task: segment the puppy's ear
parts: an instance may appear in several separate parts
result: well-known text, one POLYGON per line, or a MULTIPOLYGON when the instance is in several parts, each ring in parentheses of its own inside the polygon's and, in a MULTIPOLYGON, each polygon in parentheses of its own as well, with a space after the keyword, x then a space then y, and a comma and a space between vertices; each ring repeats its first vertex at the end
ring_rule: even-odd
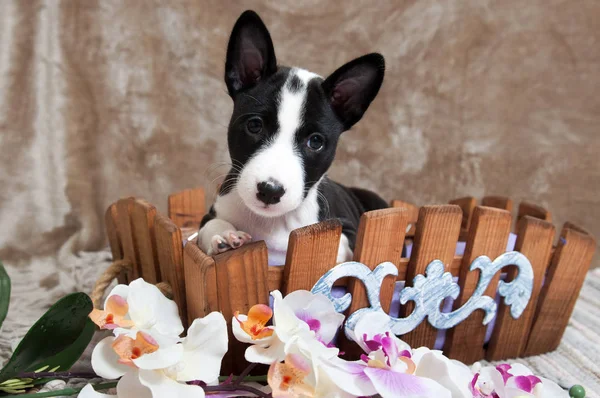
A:
POLYGON ((227 50, 225 70, 225 80, 229 94, 232 98, 240 90, 248 87, 276 72, 277 64, 273 44, 268 30, 258 15, 253 11, 244 11, 237 21, 232 31, 227 50))
POLYGON ((377 53, 373 53, 361 57, 349 62, 338 69, 327 78, 322 84, 323 89, 328 97, 333 109, 344 125, 347 130, 360 120, 367 109, 376 96, 381 86, 384 77, 385 63, 383 56, 377 53))

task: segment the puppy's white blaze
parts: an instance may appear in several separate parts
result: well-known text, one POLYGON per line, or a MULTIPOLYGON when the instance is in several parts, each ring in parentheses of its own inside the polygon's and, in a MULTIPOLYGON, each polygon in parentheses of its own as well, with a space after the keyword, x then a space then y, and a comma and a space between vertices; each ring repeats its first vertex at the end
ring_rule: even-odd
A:
POLYGON ((295 209, 301 204, 304 196, 304 166, 299 152, 295 142, 295 134, 302 124, 304 117, 304 105, 306 97, 308 82, 317 75, 301 69, 293 69, 288 76, 288 81, 296 76, 303 82, 302 89, 293 92, 288 89, 287 82, 282 86, 278 103, 278 119, 279 129, 268 144, 258 152, 246 165, 240 176, 239 184, 240 194, 245 204, 258 214, 269 217, 277 217, 295 209), (278 181, 285 188, 285 193, 281 198, 280 202, 267 208, 256 196, 258 183, 268 181, 272 179, 278 181))

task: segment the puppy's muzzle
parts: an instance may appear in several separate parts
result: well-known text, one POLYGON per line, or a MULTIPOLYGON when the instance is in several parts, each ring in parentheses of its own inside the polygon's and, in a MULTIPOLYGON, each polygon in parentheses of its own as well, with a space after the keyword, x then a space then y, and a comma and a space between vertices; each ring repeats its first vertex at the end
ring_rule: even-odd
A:
POLYGON ((261 182, 257 184, 257 193, 256 195, 259 200, 267 205, 275 204, 280 202, 281 198, 285 193, 285 189, 280 183, 275 180, 268 180, 270 181, 261 182))

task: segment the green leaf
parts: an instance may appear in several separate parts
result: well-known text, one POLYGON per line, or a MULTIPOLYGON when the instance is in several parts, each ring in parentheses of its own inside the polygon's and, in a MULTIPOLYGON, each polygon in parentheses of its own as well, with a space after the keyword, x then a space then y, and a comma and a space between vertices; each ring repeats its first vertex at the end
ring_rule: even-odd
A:
POLYGON ((95 330, 95 326, 88 317, 93 308, 91 300, 85 293, 73 293, 61 299, 48 310, 32 327, 17 347, 10 360, 0 372, 0 382, 14 377, 23 372, 33 372, 43 368, 47 371, 66 371, 77 361, 91 340, 95 330))
POLYGON ((9 306, 11 290, 11 283, 10 278, 7 273, 1 261, 0 262, 0 327, 1 327, 7 315, 9 306))

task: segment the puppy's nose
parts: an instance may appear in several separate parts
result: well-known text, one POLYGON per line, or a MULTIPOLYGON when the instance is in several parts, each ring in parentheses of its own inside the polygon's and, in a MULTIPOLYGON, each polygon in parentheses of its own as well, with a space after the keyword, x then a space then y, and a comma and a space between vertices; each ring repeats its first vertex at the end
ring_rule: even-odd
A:
POLYGON ((281 184, 273 180, 268 181, 257 183, 257 198, 261 201, 267 205, 275 204, 280 202, 281 197, 285 194, 285 190, 281 184))

